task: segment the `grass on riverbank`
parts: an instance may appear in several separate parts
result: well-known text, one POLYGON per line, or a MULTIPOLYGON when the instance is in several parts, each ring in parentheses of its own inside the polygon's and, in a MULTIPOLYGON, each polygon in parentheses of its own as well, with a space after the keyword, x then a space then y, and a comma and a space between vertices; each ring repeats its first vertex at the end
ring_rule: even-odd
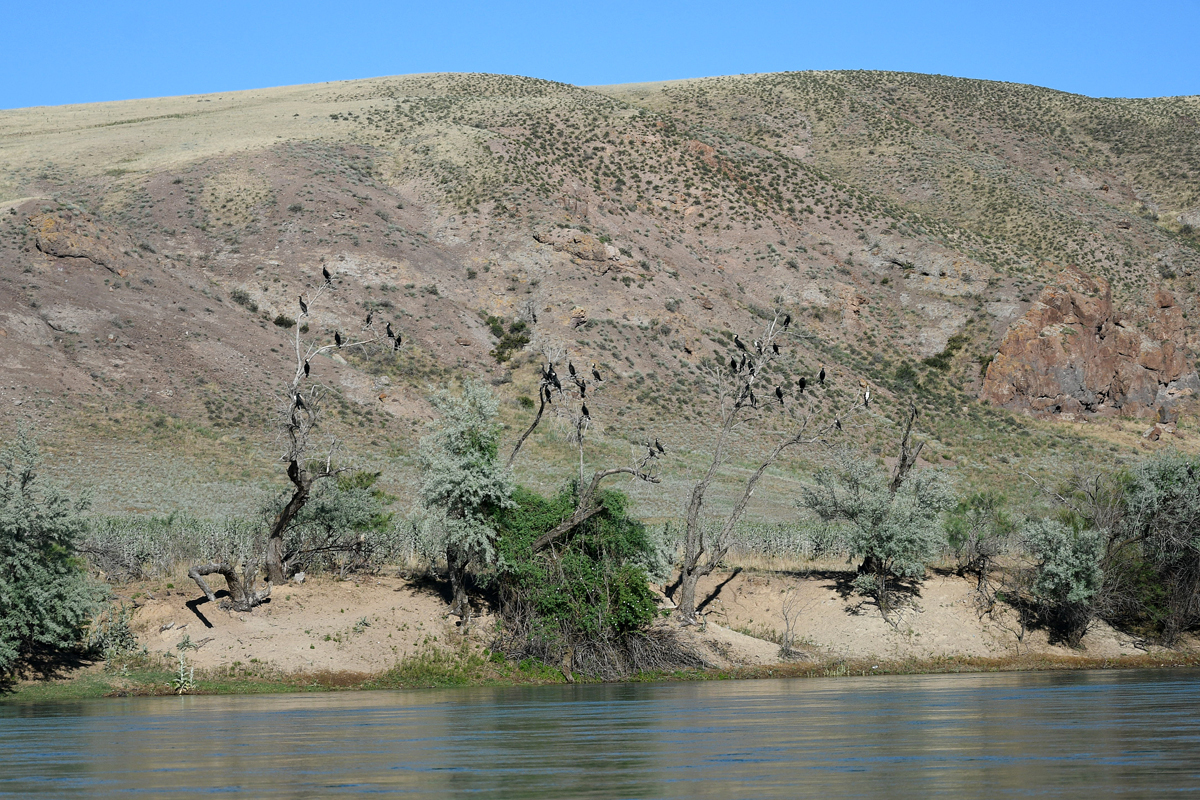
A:
MULTIPOLYGON (((241 669, 197 671, 192 695, 238 695, 333 691, 559 684, 568 682, 560 670, 530 659, 514 662, 494 653, 463 647, 456 651, 428 649, 404 659, 385 672, 374 675, 354 672, 316 672, 284 673, 254 664, 241 669)), ((864 659, 836 659, 718 670, 690 670, 642 673, 629 679, 634 682, 662 682, 742 679, 859 677, 871 675, 904 675, 1200 667, 1200 651, 1168 651, 1120 657, 1063 656, 1038 654, 992 658, 950 656, 896 660, 864 659)), ((146 659, 86 668, 65 679, 22 681, 0 686, 0 702, 17 703, 76 700, 93 698, 172 695, 175 671, 146 659)), ((577 682, 593 682, 580 675, 577 682)))

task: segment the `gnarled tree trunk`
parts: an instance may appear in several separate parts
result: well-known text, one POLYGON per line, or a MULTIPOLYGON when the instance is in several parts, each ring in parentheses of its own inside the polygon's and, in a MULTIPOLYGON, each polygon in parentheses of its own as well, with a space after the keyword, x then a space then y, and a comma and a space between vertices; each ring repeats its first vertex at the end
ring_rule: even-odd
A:
POLYGON ((225 578, 230 598, 219 603, 220 607, 240 611, 249 611, 261 604, 269 597, 271 590, 270 581, 263 591, 255 592, 255 575, 258 567, 250 562, 243 566, 242 575, 239 576, 235 565, 227 561, 222 561, 192 567, 188 573, 211 602, 218 603, 215 595, 202 576, 213 574, 220 574, 225 578))

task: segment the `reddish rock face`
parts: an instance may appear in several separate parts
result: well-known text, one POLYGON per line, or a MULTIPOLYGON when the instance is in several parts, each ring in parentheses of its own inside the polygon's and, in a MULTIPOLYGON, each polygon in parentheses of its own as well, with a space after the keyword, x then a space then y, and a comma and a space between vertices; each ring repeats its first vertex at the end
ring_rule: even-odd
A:
POLYGON ((1128 324, 1113 308, 1110 287, 1102 280, 1069 268, 1044 290, 1028 312, 1009 329, 986 373, 980 397, 1000 406, 1046 413, 1081 413, 1146 415, 1160 408, 1169 408, 1200 391, 1200 380, 1191 366, 1185 343, 1182 312, 1169 292, 1159 291, 1142 327, 1128 324))

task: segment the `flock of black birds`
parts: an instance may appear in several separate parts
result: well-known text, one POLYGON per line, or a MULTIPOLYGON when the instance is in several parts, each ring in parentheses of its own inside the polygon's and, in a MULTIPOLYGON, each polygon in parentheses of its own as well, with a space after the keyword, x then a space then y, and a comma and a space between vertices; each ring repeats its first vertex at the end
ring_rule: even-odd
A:
MULTIPOLYGON (((387 321, 385 325, 385 334, 391 345, 393 353, 399 349, 402 342, 402 335, 394 331, 391 322, 387 321)), ((327 266, 322 266, 323 288, 333 289, 332 281, 333 277, 327 266)), ((292 408, 293 415, 296 410, 306 410, 306 406, 300 393, 296 391, 292 408)), ((374 320, 374 309, 368 309, 362 330, 371 330, 374 320)), ((309 315, 310 309, 302 294, 298 298, 301 318, 309 315)), ((336 347, 340 349, 346 344, 339 330, 335 330, 333 339, 336 347)), ((311 367, 310 360, 306 358, 303 363, 303 374, 306 379, 311 375, 311 367)))

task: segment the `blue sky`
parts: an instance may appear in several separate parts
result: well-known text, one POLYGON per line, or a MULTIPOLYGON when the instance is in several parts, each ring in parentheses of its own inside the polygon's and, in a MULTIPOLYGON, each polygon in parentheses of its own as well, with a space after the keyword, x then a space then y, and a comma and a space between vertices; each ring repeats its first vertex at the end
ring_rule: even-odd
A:
POLYGON ((1200 0, 1169 1, 1140 7, 1132 3, 1025 1, 989 5, 969 2, 772 2, 752 0, 730 3, 657 1, 593 3, 551 2, 308 2, 197 2, 188 4, 115 0, 103 3, 66 1, 53 3, 12 2, 0 7, 5 56, 0 85, 0 109, 211 92, 421 72, 464 71, 519 74, 583 85, 619 83, 741 73, 815 69, 889 69, 1029 83, 1096 96, 1156 96, 1200 93, 1200 0))

